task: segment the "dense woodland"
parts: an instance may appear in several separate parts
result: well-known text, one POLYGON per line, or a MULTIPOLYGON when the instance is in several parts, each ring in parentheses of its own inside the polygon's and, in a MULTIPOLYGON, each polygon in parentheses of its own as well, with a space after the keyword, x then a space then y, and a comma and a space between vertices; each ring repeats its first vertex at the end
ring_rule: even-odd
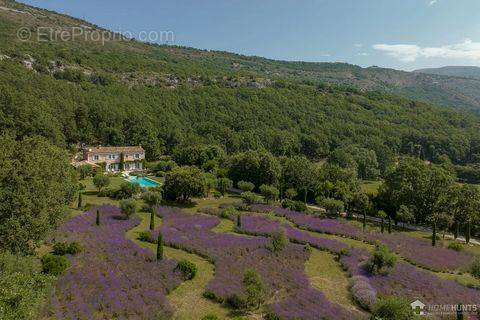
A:
MULTIPOLYGON (((43 299, 55 272, 45 272, 50 261, 43 261, 43 270, 32 256, 67 217, 66 207, 76 199, 80 210, 84 178, 93 175, 91 168, 81 167, 76 171, 70 165, 71 157, 84 145, 142 145, 146 150, 149 173, 165 179, 163 189, 146 192, 137 185, 125 182, 116 190, 109 189, 110 179, 102 173, 90 178, 98 189, 98 195, 120 203, 121 212, 129 218, 135 216, 135 195, 153 208, 162 202, 187 204, 193 198, 210 196, 221 197, 231 188, 241 189, 242 204, 273 203, 300 212, 309 219, 307 202, 324 208, 326 217, 336 219, 343 211, 363 217, 363 232, 367 215, 378 217, 384 234, 384 218, 389 220, 389 234, 393 223, 415 223, 430 227, 432 246, 436 246, 438 230, 449 231, 468 238, 478 233, 480 190, 475 186, 457 182, 480 182, 480 116, 468 111, 421 102, 384 92, 322 82, 318 78, 271 72, 270 68, 292 66, 259 58, 246 59, 233 54, 198 51, 193 49, 142 44, 132 40, 108 43, 37 41, 19 42, 14 32, 21 22, 35 31, 39 25, 58 26, 87 23, 6 1, 1 2, 29 14, 10 11, 0 12, 0 231, 0 269, 4 275, 15 274, 20 278, 0 277, 0 282, 15 289, 0 304, 10 319, 33 317, 36 302, 43 299), (378 194, 368 194, 361 189, 361 180, 384 180, 378 194), (228 64, 237 59, 249 67, 237 69, 228 64)), ((294 69, 305 68, 305 72, 318 71, 314 65, 298 63, 294 69)), ((66 268, 69 262, 61 255, 66 268)), ((331 65, 335 70, 343 66, 331 65)), ((100 220, 97 210, 97 227, 100 220)))

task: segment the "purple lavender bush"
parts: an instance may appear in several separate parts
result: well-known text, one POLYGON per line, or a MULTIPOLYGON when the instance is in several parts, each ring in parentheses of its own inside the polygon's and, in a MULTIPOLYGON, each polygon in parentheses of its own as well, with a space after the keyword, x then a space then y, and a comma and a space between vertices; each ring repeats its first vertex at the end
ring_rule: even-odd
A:
POLYGON ((173 315, 173 310, 165 295, 181 283, 181 273, 175 270, 177 263, 172 260, 164 260, 160 262, 156 262, 153 255, 149 250, 143 249, 125 238, 125 232, 140 223, 138 217, 127 220, 118 218, 122 214, 118 208, 110 206, 105 206, 100 208, 102 215, 102 225, 96 226, 95 209, 68 220, 60 232, 60 237, 67 241, 78 241, 84 249, 81 253, 71 258, 72 266, 63 277, 59 278, 51 301, 50 316, 56 319, 167 319, 173 315))

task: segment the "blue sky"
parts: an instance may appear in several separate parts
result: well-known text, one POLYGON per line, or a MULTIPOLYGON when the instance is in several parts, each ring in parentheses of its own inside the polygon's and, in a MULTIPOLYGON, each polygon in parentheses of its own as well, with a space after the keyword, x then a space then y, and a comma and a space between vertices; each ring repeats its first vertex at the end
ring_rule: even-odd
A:
POLYGON ((407 70, 448 65, 480 65, 480 0, 474 0, 177 0, 138 0, 134 1, 116 0, 21 0, 26 3, 78 17, 115 31, 128 31, 137 35, 142 31, 173 31, 175 38, 175 44, 205 49, 221 50, 282 60, 325 61, 329 62, 338 61, 367 66, 375 65, 407 70))

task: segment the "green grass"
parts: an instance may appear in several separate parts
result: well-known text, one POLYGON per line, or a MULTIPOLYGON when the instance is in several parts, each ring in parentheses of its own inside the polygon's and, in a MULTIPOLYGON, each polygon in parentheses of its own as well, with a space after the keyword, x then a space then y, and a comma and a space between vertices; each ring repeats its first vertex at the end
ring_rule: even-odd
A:
POLYGON ((361 311, 353 302, 353 300, 349 291, 349 283, 348 276, 342 269, 339 263, 335 259, 334 255, 316 249, 312 249, 310 257, 305 266, 305 270, 310 279, 312 287, 324 293, 328 300, 339 304, 347 309, 361 311))
POLYGON ((370 195, 377 195, 380 187, 382 183, 382 181, 363 181, 361 184, 361 190, 366 193, 370 195))
MULTIPOLYGON (((219 304, 203 297, 204 288, 207 284, 214 276, 214 265, 199 256, 180 250, 168 247, 164 247, 164 252, 165 256, 170 259, 179 260, 185 259, 196 264, 198 268, 197 276, 192 280, 184 282, 176 289, 171 292, 168 297, 169 300, 176 310, 175 319, 184 320, 197 320, 208 314, 213 314, 222 319, 230 319, 229 310, 223 307, 219 304)), ((142 242, 137 239, 140 232, 148 230, 150 217, 149 213, 140 213, 139 216, 142 219, 140 225, 127 232, 126 237, 130 239, 142 247, 150 249, 156 253, 156 245, 148 243, 142 242)), ((161 219, 157 217, 156 222, 157 226, 161 224, 161 219)))

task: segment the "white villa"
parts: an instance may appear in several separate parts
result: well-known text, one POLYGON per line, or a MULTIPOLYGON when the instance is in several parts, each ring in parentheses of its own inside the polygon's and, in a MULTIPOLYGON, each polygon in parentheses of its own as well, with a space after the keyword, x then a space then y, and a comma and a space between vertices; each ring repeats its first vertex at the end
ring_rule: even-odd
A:
POLYGON ((143 163, 145 159, 145 150, 140 146, 124 146, 120 147, 88 147, 84 148, 82 162, 87 164, 96 165, 104 165, 107 172, 132 171, 143 170, 143 163))

